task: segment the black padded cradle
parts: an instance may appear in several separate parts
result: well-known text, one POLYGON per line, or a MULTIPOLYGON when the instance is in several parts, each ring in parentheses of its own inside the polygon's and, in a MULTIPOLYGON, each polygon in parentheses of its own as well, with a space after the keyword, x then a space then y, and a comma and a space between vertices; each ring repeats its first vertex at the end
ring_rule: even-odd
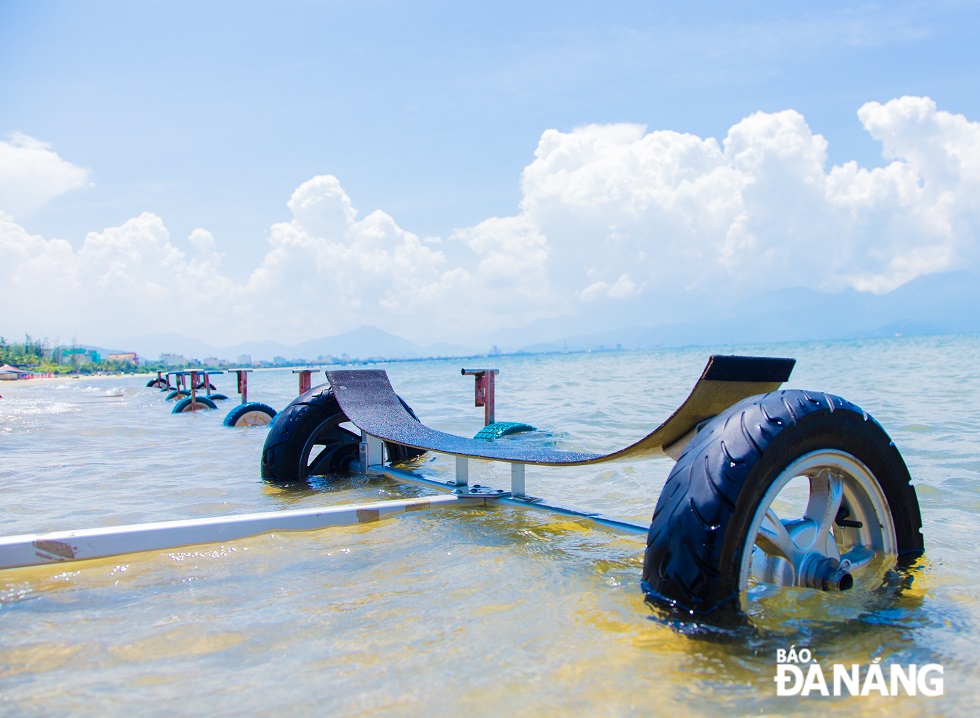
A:
POLYGON ((621 458, 639 458, 662 454, 673 445, 692 434, 699 423, 718 414, 743 398, 776 390, 788 378, 795 364, 795 359, 755 357, 712 356, 690 395, 666 421, 645 437, 625 448, 608 454, 585 453, 523 446, 518 442, 491 442, 463 437, 435 430, 422 424, 411 416, 399 400, 384 370, 349 370, 327 371, 326 375, 342 411, 353 424, 366 433, 385 441, 458 456, 537 465, 581 465, 621 458))

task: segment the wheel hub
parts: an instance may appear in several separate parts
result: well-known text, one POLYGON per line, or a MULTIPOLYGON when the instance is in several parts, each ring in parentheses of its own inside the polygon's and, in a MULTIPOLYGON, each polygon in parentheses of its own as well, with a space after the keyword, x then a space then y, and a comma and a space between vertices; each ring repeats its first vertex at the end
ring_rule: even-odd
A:
POLYGON ((785 469, 762 498, 750 534, 756 536, 744 554, 741 584, 746 591, 749 582, 774 586, 794 586, 829 591, 846 591, 854 586, 854 573, 863 570, 877 554, 894 553, 894 530, 886 501, 871 472, 853 456, 834 450, 823 450, 803 456, 785 469), (805 479, 808 488, 805 507, 800 518, 781 519, 774 507, 777 498, 796 476, 805 479))
POLYGON ((827 591, 845 591, 853 587, 854 582, 853 577, 848 571, 850 564, 846 559, 842 562, 834 558, 824 556, 817 552, 812 552, 805 557, 797 579, 797 584, 804 587, 814 588, 827 591))

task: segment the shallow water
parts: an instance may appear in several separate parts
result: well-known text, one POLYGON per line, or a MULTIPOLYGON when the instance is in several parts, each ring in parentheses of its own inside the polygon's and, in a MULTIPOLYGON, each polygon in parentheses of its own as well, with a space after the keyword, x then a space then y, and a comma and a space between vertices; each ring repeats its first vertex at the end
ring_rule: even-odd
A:
MULTIPOLYGON (((267 714, 287 708, 295 714, 623 715, 632 713, 805 714, 847 707, 873 715, 968 714, 980 707, 980 671, 974 647, 980 623, 978 454, 975 429, 980 418, 979 336, 964 336, 552 356, 498 357, 476 363, 498 366, 497 418, 534 424, 570 450, 611 450, 645 434, 683 400, 711 352, 794 356, 800 361, 788 386, 836 392, 864 407, 887 428, 909 464, 922 510, 927 555, 912 569, 913 586, 898 596, 787 591, 765 605, 751 628, 720 632, 663 620, 644 605, 639 586, 644 537, 626 536, 574 519, 516 507, 457 508, 417 512, 366 526, 287 534, 63 566, 0 571, 0 713, 6 715, 267 714), (776 697, 776 650, 808 646, 824 664, 942 664, 945 693, 939 697, 776 697)), ((0 386, 0 519, 3 535, 358 502, 426 494, 434 490, 385 479, 347 478, 282 489, 261 482, 257 464, 267 428, 226 429, 220 421, 235 402, 232 376, 215 381, 230 398, 214 412, 173 416, 163 394, 145 387, 146 378, 102 378, 0 386)), ((528 467, 528 492, 552 501, 646 524, 673 463, 666 459, 559 469, 528 467)), ((460 377, 458 360, 385 364, 397 390, 428 425, 470 436, 482 425, 482 409, 472 407, 472 379, 460 377)), ((289 370, 252 373, 249 398, 281 408, 296 394, 296 378, 289 370)), ((471 481, 507 487, 509 467, 483 463, 471 466, 471 481)), ((452 466, 444 459, 422 458, 416 469, 429 476, 448 476, 452 466)))

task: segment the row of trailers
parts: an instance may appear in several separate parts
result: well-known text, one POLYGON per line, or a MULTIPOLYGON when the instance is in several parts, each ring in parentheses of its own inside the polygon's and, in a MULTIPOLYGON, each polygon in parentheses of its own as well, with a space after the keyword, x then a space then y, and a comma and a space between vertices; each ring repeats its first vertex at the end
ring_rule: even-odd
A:
MULTIPOLYGON (((217 391, 212 381, 213 376, 224 374, 225 370, 200 369, 167 372, 157 371, 157 377, 146 382, 148 388, 158 388, 162 392, 168 392, 166 399, 174 402, 172 413, 218 410, 218 401, 226 401, 230 397, 217 391)), ((266 403, 249 401, 248 394, 248 379, 251 369, 239 368, 226 371, 237 375, 237 392, 241 400, 224 418, 223 425, 231 427, 270 425, 278 412, 266 403)), ((295 369, 299 382, 299 395, 311 389, 313 369, 295 369)))

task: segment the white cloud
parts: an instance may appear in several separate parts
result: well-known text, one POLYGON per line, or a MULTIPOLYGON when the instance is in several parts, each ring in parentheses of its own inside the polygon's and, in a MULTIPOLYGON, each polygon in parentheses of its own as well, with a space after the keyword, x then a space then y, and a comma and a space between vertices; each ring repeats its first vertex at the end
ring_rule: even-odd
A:
POLYGON ((853 162, 832 171, 828 183, 835 202, 849 210, 847 230, 860 250, 856 270, 848 279, 855 288, 879 292, 889 290, 919 275, 961 267, 977 268, 980 252, 977 238, 980 231, 980 123, 968 121, 965 117, 938 110, 930 98, 904 97, 881 104, 872 101, 862 107, 857 115, 868 132, 882 144, 884 158, 892 161, 887 167, 870 170, 858 169, 853 162))
POLYGON ((209 262, 217 268, 222 262, 224 255, 216 250, 216 244, 213 235, 208 231, 202 228, 197 228, 189 235, 188 240, 195 249, 200 259, 209 262))
POLYGON ((622 299, 633 296, 638 296, 641 292, 640 288, 632 281, 628 274, 623 273, 609 289, 609 296, 614 299, 622 299))
POLYGON ((49 201, 61 195, 84 186, 88 183, 90 171, 78 167, 60 158, 49 145, 22 133, 13 133, 7 141, 0 141, 0 209, 17 218, 21 218, 30 214, 49 201))
POLYGON ((220 274, 210 260, 188 256, 170 242, 170 235, 161 218, 148 212, 117 227, 87 234, 78 252, 62 239, 47 240, 29 234, 8 217, 0 213, 0 282, 6 296, 17 297, 20 305, 28 309, 26 322, 42 324, 45 334, 66 338, 95 331, 104 337, 108 327, 117 339, 184 327, 207 331, 215 321, 226 321, 232 314, 241 289, 220 274))
MULTIPOLYGON (((381 210, 362 217, 336 177, 320 175, 300 185, 289 200, 290 219, 270 227, 267 253, 247 279, 237 282, 221 273, 220 240, 201 227, 189 234, 186 253, 172 241, 162 218, 147 212, 113 228, 88 234, 77 252, 67 242, 30 235, 7 214, 0 213, 0 288, 34 296, 30 331, 69 336, 110 326, 117 337, 175 328, 221 344, 259 337, 295 342, 372 323, 418 341, 475 340, 491 330, 558 315, 620 316, 643 322, 666 296, 676 308, 765 290, 800 287, 884 292, 923 274, 980 265, 976 239, 980 226, 980 124, 939 110, 930 99, 908 97, 861 107, 858 119, 881 146, 887 166, 869 169, 852 162, 828 167, 826 141, 795 111, 755 114, 734 125, 721 141, 627 124, 586 126, 567 132, 546 130, 521 178, 523 198, 515 216, 489 218, 437 242, 423 241, 381 210)), ((50 165, 52 152, 42 147, 35 156, 41 169, 50 165)))
POLYGON ((578 296, 584 301, 590 302, 603 297, 608 297, 614 299, 623 299, 641 294, 641 288, 636 285, 631 279, 628 274, 623 273, 612 285, 604 281, 600 281, 594 282, 581 291, 578 296))
POLYGON ((411 324, 417 310, 443 300, 439 284, 452 278, 442 278, 444 259, 441 253, 423 244, 417 236, 400 228, 389 215, 377 210, 360 221, 350 199, 333 176, 322 176, 311 179, 296 190, 288 204, 293 213, 292 221, 273 225, 269 238, 270 248, 265 258, 247 281, 246 290, 249 296, 262 301, 261 315, 274 326, 281 323, 291 328, 295 336, 317 336, 345 330, 367 323, 379 322, 393 328, 403 322, 411 324))
POLYGON ((799 287, 835 290, 847 287, 874 292, 889 291, 919 275, 977 264, 977 225, 980 220, 980 124, 940 111, 928 98, 902 98, 883 105, 868 103, 858 114, 868 132, 881 143, 889 166, 868 171, 853 163, 827 168, 827 140, 812 131, 798 112, 756 113, 733 126, 722 142, 665 131, 647 132, 638 125, 586 126, 570 132, 546 131, 521 181, 524 192, 520 217, 546 237, 550 280, 586 302, 602 297, 625 299, 654 287, 666 292, 691 291, 708 294, 799 287), (625 273, 634 287, 611 289, 625 273))

